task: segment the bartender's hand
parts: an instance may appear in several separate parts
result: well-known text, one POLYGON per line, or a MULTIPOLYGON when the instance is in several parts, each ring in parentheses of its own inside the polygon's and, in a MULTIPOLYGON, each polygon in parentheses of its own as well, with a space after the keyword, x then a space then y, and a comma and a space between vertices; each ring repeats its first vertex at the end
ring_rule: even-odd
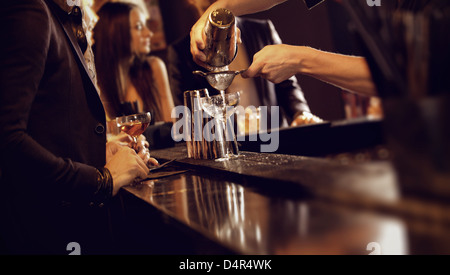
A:
POLYGON ((206 56, 203 52, 206 46, 206 35, 204 31, 206 24, 207 20, 207 16, 204 14, 194 25, 191 29, 190 36, 190 48, 194 61, 199 65, 206 68, 207 67, 206 60, 206 56))
MULTIPOLYGON (((194 25, 191 29, 190 35, 191 39, 190 42, 190 47, 194 62, 201 66, 205 68, 209 68, 210 66, 206 64, 206 56, 203 51, 206 46, 206 35, 204 30, 208 19, 207 13, 205 13, 194 25)), ((241 33, 240 29, 236 27, 236 40, 238 44, 242 43, 241 37, 241 33)))
POLYGON ((129 185, 139 180, 146 178, 149 171, 147 166, 141 157, 139 157, 135 150, 128 147, 129 146, 124 146, 116 142, 109 144, 110 156, 105 166, 110 172, 113 179, 113 195, 114 197, 123 186, 129 185))
POLYGON ((300 114, 295 117, 291 124, 291 126, 297 126, 310 124, 323 122, 324 121, 320 118, 316 116, 311 113, 307 112, 301 112, 300 114))
POLYGON ((299 73, 302 66, 302 48, 299 46, 294 46, 282 44, 278 44, 276 45, 270 45, 265 47, 260 51, 254 55, 252 64, 250 66, 241 76, 245 78, 256 77, 262 77, 274 83, 280 83, 299 73))

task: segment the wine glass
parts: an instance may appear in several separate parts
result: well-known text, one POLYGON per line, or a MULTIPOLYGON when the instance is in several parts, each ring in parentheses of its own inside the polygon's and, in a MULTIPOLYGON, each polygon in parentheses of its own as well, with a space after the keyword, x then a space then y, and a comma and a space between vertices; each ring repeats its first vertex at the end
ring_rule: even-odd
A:
POLYGON ((145 112, 147 113, 142 113, 125 116, 117 117, 116 122, 118 128, 129 135, 133 138, 134 145, 134 149, 136 149, 138 137, 144 132, 149 125, 151 121, 151 116, 150 112, 145 112))
POLYGON ((239 155, 237 143, 235 134, 233 129, 228 129, 227 126, 229 118, 235 111, 235 107, 239 104, 240 94, 239 92, 230 93, 226 93, 223 90, 219 95, 203 97, 200 100, 201 105, 203 110, 212 117, 217 120, 222 129, 220 139, 222 148, 221 148, 223 157, 216 159, 216 161, 223 161, 231 159, 229 158, 234 158, 239 155), (233 152, 235 150, 236 154, 233 152))

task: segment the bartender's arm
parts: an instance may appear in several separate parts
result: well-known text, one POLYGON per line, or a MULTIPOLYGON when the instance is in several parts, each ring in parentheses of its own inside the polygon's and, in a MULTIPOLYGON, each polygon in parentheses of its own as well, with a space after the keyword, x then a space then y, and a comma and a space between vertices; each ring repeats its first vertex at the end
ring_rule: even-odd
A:
MULTIPOLYGON (((362 57, 349 56, 325 52, 306 47, 300 46, 277 45, 275 46, 268 46, 255 55, 253 62, 248 71, 241 76, 246 77, 252 77, 261 76, 273 82, 278 83, 296 74, 303 74, 308 75, 346 90, 358 93, 372 96, 377 94, 366 60, 362 57)), ((191 29, 191 51, 195 62, 202 66, 206 67, 205 61, 206 57, 202 51, 205 47, 206 38, 203 30, 207 20, 208 15, 214 10, 218 8, 226 8, 232 11, 236 16, 252 13, 269 9, 274 6, 287 0, 219 0, 211 5, 208 9, 191 29)))
POLYGON ((327 52, 303 46, 283 45, 271 45, 264 48, 254 56, 253 61, 249 68, 242 76, 245 77, 262 77, 275 83, 279 83, 297 74, 302 74, 307 75, 349 91, 370 96, 376 96, 377 92, 373 82, 369 68, 366 61, 363 57, 345 55, 327 52))

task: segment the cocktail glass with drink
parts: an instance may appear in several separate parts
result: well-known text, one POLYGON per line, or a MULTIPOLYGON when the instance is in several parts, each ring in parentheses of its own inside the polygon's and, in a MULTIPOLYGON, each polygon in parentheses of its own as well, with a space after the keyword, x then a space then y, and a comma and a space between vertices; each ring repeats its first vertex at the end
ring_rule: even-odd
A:
POLYGON ((137 145, 138 137, 146 130, 149 125, 151 121, 151 116, 150 112, 145 112, 147 113, 142 113, 125 116, 117 117, 116 122, 117 126, 121 131, 126 133, 132 137, 134 143, 133 148, 136 149, 137 145))

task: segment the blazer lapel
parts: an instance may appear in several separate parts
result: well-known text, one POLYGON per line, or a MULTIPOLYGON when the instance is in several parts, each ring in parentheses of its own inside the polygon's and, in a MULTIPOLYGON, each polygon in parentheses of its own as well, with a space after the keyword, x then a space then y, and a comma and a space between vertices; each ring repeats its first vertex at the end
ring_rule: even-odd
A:
POLYGON ((62 11, 58 11, 59 7, 56 7, 54 3, 50 0, 46 0, 47 4, 52 11, 52 12, 55 16, 62 27, 66 35, 66 36, 70 42, 72 48, 79 60, 81 64, 81 65, 84 69, 84 71, 87 75, 95 89, 96 91, 96 86, 94 81, 91 77, 90 73, 83 54, 79 46, 76 38, 72 30, 69 20, 64 20, 59 16, 64 12, 62 11))
POLYGON ((65 20, 60 17, 65 11, 60 10, 52 0, 45 0, 48 6, 52 13, 58 21, 64 31, 67 38, 70 42, 72 49, 78 59, 79 64, 80 68, 80 73, 85 74, 91 85, 91 89, 85 89, 91 91, 86 91, 86 93, 90 93, 92 98, 98 102, 96 103, 103 107, 101 108, 97 108, 94 111, 98 113, 99 117, 103 119, 106 117, 103 105, 101 99, 94 81, 91 77, 90 73, 83 54, 79 46, 71 27, 69 20, 65 20))

